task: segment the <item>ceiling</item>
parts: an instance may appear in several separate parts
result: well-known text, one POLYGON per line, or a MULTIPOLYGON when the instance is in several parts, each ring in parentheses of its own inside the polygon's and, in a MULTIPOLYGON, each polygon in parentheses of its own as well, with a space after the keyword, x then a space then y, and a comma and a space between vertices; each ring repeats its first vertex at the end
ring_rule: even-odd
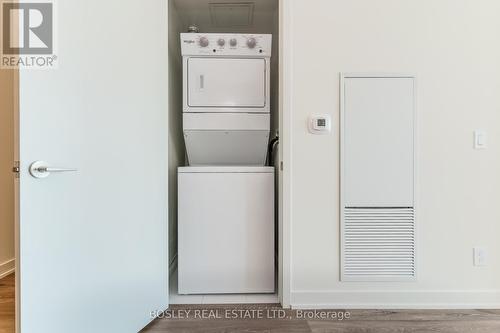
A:
POLYGON ((189 25, 197 25, 201 32, 250 33, 273 33, 277 25, 277 18, 278 0, 173 0, 185 32, 189 25))

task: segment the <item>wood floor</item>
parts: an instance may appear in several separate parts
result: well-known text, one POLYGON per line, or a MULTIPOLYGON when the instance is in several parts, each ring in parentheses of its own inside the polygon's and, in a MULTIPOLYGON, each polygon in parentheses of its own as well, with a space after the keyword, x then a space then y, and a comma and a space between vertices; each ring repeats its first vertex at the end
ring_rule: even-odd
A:
POLYGON ((15 332, 15 274, 11 274, 5 277, 0 280, 0 333, 11 333, 15 332))
MULTIPOLYGON (((217 333, 221 332, 230 333, 261 333, 307 333, 390 333, 394 332, 411 333, 435 332, 458 333, 466 332, 473 333, 500 333, 500 310, 409 310, 405 311, 377 310, 349 310, 350 318, 341 320, 323 319, 296 319, 297 312, 292 310, 285 310, 286 316, 282 319, 267 319, 266 309, 282 309, 277 305, 268 305, 184 305, 172 306, 169 315, 186 316, 185 310, 191 310, 189 318, 157 319, 140 332, 171 333, 217 333), (255 309, 263 310, 264 319, 231 319, 231 311, 229 317, 225 314, 228 309, 240 309, 244 310, 255 309), (194 310, 205 310, 205 316, 199 312, 196 319, 194 310), (223 318, 214 319, 217 315, 223 318)), ((333 313, 329 309, 323 313, 333 313)), ((314 316, 314 311, 308 313, 314 316)))
MULTIPOLYGON (((334 314, 338 318, 340 313, 345 317, 345 312, 327 310, 325 312, 331 319, 297 319, 297 312, 292 310, 282 310, 278 305, 268 304, 254 305, 256 304, 234 305, 173 305, 167 314, 186 317, 186 311, 190 311, 186 318, 157 319, 140 332, 163 333, 269 333, 300 333, 304 332, 325 333, 390 333, 394 332, 409 333, 439 332, 454 333, 500 333, 500 310, 411 310, 401 311, 379 310, 356 310, 348 311, 350 315, 349 319, 337 320, 331 318, 334 314)), ((0 333, 14 333, 15 280, 14 273, 0 280, 0 333)), ((309 316, 320 315, 321 312, 306 312, 309 316)))

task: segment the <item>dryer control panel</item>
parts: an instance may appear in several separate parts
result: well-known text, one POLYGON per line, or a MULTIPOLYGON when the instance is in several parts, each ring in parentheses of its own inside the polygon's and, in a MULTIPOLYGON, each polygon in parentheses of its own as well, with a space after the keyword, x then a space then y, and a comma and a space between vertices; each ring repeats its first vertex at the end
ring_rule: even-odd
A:
POLYGON ((181 50, 183 56, 234 56, 257 57, 271 57, 272 49, 272 34, 237 34, 201 33, 182 33, 180 37, 181 41, 181 50))

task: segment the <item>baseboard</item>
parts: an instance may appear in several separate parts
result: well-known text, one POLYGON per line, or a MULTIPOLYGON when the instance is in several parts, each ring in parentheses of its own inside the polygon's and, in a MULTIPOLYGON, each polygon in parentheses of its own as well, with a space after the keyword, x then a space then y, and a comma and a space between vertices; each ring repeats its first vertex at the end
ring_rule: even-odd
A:
POLYGON ((6 276, 7 276, 15 271, 15 259, 13 258, 0 264, 0 279, 6 276))
POLYGON ((177 269, 177 255, 176 253, 170 262, 169 267, 169 277, 171 277, 177 269))
POLYGON ((292 292, 291 299, 291 307, 295 309, 500 309, 500 290, 471 290, 463 291, 459 290, 443 291, 438 290, 434 291, 381 291, 302 291, 292 292))

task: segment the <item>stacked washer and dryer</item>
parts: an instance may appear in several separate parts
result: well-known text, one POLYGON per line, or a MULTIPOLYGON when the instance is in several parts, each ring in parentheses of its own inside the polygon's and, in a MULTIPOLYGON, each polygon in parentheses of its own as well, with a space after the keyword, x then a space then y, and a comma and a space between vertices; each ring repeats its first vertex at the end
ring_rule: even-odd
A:
POLYGON ((189 167, 178 168, 178 294, 259 293, 271 293, 275 292, 274 235, 274 167, 265 167, 270 131, 270 62, 272 43, 272 35, 216 34, 181 33, 181 47, 183 59, 183 130, 189 167))

